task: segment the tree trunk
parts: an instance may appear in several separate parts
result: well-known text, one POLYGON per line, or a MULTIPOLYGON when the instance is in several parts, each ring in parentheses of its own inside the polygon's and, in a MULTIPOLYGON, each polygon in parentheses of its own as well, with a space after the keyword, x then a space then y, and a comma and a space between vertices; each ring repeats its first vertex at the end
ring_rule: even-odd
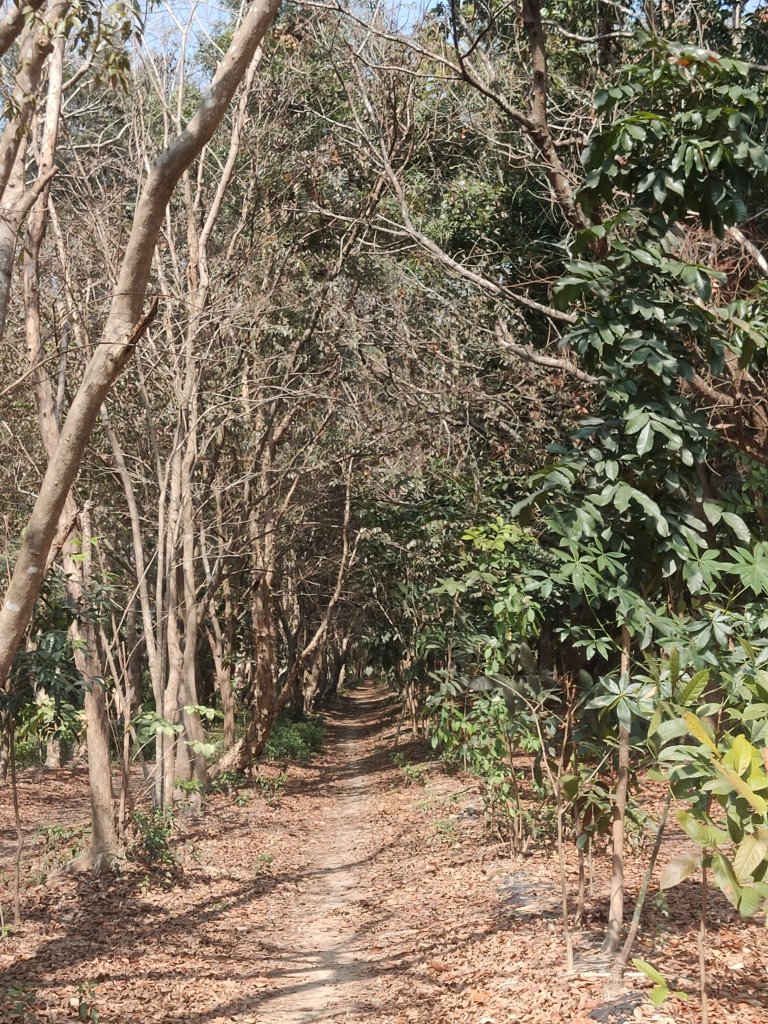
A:
MULTIPOLYGON (((618 772, 612 812, 612 866, 608 926, 602 949, 605 954, 616 955, 620 949, 624 916, 624 854, 625 820, 629 773, 629 757, 630 735, 626 726, 620 723, 618 741, 618 772)), ((622 639, 621 668, 622 674, 628 674, 630 669, 631 641, 627 626, 622 626, 622 639)))
POLYGON ((325 666, 325 652, 324 645, 321 645, 313 656, 304 674, 303 691, 303 711, 305 715, 310 715, 317 709, 321 692, 320 682, 325 666))
MULTIPOLYGON (((79 512, 73 494, 67 491, 60 516, 68 523, 81 519, 81 537, 69 533, 63 545, 63 553, 68 595, 76 616, 70 628, 75 665, 83 683, 92 817, 92 835, 90 861, 96 874, 104 867, 110 868, 118 852, 118 840, 115 823, 109 751, 109 726, 96 631, 90 616, 82 614, 88 595, 91 561, 91 526, 87 508, 79 512)), ((56 399, 50 375, 45 365, 45 353, 42 341, 39 287, 39 253, 45 234, 47 218, 47 187, 43 187, 32 211, 26 237, 24 271, 25 337, 41 436, 50 467, 62 442, 56 414, 56 399)), ((53 163, 56 148, 61 102, 64 54, 64 40, 57 39, 50 68, 48 97, 40 160, 39 178, 44 179, 53 163)))

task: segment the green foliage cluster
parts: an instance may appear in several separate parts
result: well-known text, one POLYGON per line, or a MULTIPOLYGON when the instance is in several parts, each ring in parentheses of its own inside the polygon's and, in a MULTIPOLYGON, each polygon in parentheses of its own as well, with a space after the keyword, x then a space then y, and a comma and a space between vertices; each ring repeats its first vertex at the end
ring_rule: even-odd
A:
POLYGON ((264 757, 268 760, 281 762, 292 761, 305 761, 322 749, 325 732, 324 722, 319 718, 311 718, 299 721, 294 721, 287 717, 283 717, 275 724, 264 751, 264 757))
POLYGON ((171 881, 177 876, 179 869, 178 859, 172 843, 173 838, 179 828, 175 813, 172 808, 164 808, 152 807, 145 811, 135 811, 132 820, 135 831, 135 841, 129 846, 128 858, 142 865, 151 871, 159 873, 166 881, 171 881))
MULTIPOLYGON (((616 757, 620 738, 629 745, 633 770, 655 769, 687 807, 680 823, 703 850, 685 869, 706 871, 746 917, 765 905, 768 716, 763 667, 768 561, 764 514, 767 486, 756 396, 745 391, 727 403, 743 376, 768 369, 768 310, 765 285, 753 276, 734 276, 711 259, 712 245, 750 218, 759 217, 768 182, 762 93, 753 67, 705 49, 670 43, 647 34, 636 37, 635 57, 595 97, 597 123, 583 158, 585 181, 577 201, 587 224, 575 237, 555 294, 573 322, 562 339, 592 376, 590 395, 574 432, 550 448, 551 461, 525 480, 510 474, 469 501, 455 485, 451 520, 438 491, 408 524, 379 535, 381 544, 405 549, 397 584, 398 614, 384 637, 390 669, 404 687, 428 678, 427 723, 434 745, 482 777, 490 815, 506 815, 518 845, 541 827, 530 816, 530 797, 560 803, 567 832, 581 850, 611 829, 616 757), (514 759, 525 752, 536 769, 527 780, 514 759)), ((680 864, 667 879, 685 877, 680 864)))

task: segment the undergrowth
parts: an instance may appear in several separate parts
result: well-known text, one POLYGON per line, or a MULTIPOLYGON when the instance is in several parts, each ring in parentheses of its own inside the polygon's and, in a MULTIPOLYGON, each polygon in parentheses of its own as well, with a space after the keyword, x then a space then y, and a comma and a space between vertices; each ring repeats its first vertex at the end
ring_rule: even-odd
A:
POLYGON ((140 864, 150 871, 162 877, 167 882, 173 881, 181 870, 176 853, 172 845, 172 839, 179 828, 174 811, 170 808, 151 808, 145 811, 135 811, 132 817, 134 839, 128 850, 128 859, 140 864))
POLYGON ((264 750, 264 759, 274 761, 306 761, 314 754, 320 751, 323 745, 325 734, 325 725, 321 719, 313 718, 297 721, 282 717, 275 725, 264 750))

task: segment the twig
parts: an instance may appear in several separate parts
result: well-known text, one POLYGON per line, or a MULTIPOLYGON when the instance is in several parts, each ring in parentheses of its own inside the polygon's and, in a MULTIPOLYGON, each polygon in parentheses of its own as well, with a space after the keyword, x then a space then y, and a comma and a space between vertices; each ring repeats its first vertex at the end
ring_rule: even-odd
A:
POLYGON ((698 949, 699 955, 700 993, 701 1005, 701 1024, 708 1024, 709 1020, 708 1009, 707 984, 706 951, 707 916, 708 898, 708 886, 707 869, 703 858, 702 860, 701 877, 701 891, 700 920, 698 949))

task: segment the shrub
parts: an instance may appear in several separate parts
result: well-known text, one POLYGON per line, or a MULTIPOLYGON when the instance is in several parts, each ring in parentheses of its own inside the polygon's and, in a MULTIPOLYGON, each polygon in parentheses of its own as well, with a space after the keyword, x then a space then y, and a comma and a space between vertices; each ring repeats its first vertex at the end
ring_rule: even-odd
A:
POLYGON ((266 759, 277 761, 305 761, 321 749, 324 741, 325 727, 321 719, 312 718, 296 722, 286 719, 280 719, 276 724, 266 745, 264 755, 266 759))
POLYGON ((174 813, 171 809, 153 808, 145 812, 136 811, 133 816, 133 822, 136 832, 136 838, 129 851, 130 859, 143 864, 152 869, 163 871, 170 876, 179 870, 176 855, 171 845, 171 838, 178 827, 174 813))

